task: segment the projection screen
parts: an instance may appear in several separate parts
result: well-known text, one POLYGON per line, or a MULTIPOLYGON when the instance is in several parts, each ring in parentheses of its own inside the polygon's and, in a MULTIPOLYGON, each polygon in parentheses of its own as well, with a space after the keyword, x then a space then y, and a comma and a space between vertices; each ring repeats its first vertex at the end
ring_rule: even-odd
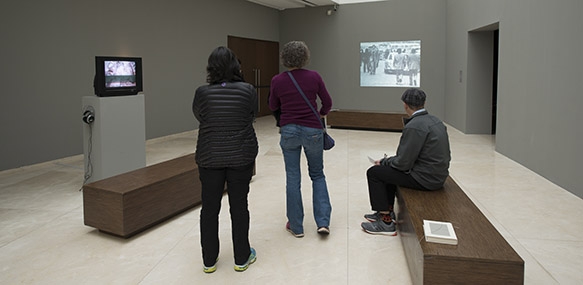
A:
POLYGON ((396 41, 360 42, 360 87, 420 87, 421 53, 421 40, 410 40, 408 41, 396 41))

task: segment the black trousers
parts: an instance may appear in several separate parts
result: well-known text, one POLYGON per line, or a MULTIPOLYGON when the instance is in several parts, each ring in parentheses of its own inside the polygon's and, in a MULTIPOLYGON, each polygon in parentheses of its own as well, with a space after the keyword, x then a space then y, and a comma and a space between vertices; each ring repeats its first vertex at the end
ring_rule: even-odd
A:
POLYGON ((408 174, 388 166, 374 165, 367 170, 367 177, 370 203, 373 211, 392 211, 394 204, 397 185, 420 190, 427 190, 422 186, 408 174))
POLYGON ((246 263, 250 253, 250 247, 248 235, 249 229, 249 221, 248 200, 249 186, 253 173, 254 167, 254 163, 245 166, 233 168, 199 168, 199 176, 202 188, 202 205, 200 217, 201 242, 203 259, 204 265, 208 267, 214 265, 219 254, 219 215, 224 188, 226 183, 230 209, 232 237, 235 264, 242 265, 246 263))

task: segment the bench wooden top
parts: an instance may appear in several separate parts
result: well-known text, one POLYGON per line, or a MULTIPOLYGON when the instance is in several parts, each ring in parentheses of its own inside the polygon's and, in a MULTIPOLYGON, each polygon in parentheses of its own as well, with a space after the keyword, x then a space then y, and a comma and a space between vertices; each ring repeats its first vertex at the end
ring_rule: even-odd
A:
POLYGON ((499 263, 524 263, 521 258, 466 195, 450 176, 448 177, 443 190, 431 191, 421 191, 401 187, 398 192, 404 200, 412 221, 414 229, 425 257, 432 256, 437 256, 441 258, 470 259, 478 259, 484 262, 489 260, 499 263), (423 219, 430 220, 451 222, 458 238, 458 245, 447 245, 435 243, 425 242, 423 223, 423 219))
POLYGON ((399 131, 403 129, 403 119, 409 116, 405 113, 378 112, 370 111, 346 110, 333 110, 327 114, 327 124, 335 128, 349 128, 360 129, 383 130, 397 130, 399 131))
POLYGON ((89 188, 101 189, 101 191, 105 191, 125 194, 145 186, 160 182, 184 173, 187 169, 197 169, 194 154, 190 154, 173 159, 125 173, 90 183, 84 186, 84 189, 89 188))
POLYGON ((396 115, 401 116, 408 117, 407 113, 401 112, 379 111, 370 110, 366 110, 346 109, 332 109, 329 114, 334 112, 343 113, 349 113, 368 114, 383 114, 396 115))

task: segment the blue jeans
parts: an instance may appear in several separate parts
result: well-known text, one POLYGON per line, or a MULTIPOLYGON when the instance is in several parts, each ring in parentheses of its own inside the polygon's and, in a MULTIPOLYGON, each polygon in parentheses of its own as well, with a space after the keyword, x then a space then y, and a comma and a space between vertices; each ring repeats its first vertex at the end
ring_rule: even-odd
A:
POLYGON ((316 224, 319 227, 329 227, 331 211, 331 206, 325 177, 323 169, 323 130, 293 124, 289 124, 281 127, 281 134, 280 145, 282 149, 285 164, 286 174, 286 211, 288 220, 292 231, 297 234, 304 233, 303 224, 304 212, 301 191, 301 178, 300 161, 302 146, 307 159, 309 175, 312 181, 313 211, 316 224))

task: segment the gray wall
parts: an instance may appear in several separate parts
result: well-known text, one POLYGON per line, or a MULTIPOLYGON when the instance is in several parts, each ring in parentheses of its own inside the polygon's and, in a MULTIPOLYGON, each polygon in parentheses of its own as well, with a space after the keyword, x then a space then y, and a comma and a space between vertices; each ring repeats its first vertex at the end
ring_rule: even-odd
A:
POLYGON ((304 40, 311 50, 312 58, 307 68, 318 71, 322 75, 335 103, 332 108, 398 112, 404 112, 400 97, 406 88, 396 87, 360 87, 359 67, 360 63, 360 42, 414 40, 421 40, 422 49, 421 58, 421 85, 428 95, 427 108, 434 114, 443 118, 445 109, 444 97, 445 87, 445 39, 446 33, 445 0, 434 1, 417 0, 393 1, 346 5, 341 5, 337 11, 328 17, 325 12, 331 7, 285 10, 281 13, 280 40, 282 44, 291 40, 304 40))
POLYGON ((204 83, 206 62, 209 54, 217 46, 227 44, 227 35, 231 35, 275 41, 279 40, 279 11, 241 0, 157 1, 153 0, 95 1, 55 0, 47 1, 1 1, 0 9, 0 170, 8 169, 83 153, 82 130, 82 96, 93 95, 94 55, 129 55, 143 57, 147 139, 195 129, 197 125, 190 108, 195 87, 204 83))
POLYGON ((359 42, 364 41, 407 40, 422 39, 422 88, 428 92, 428 109, 456 128, 467 133, 485 133, 489 127, 482 106, 487 100, 479 95, 482 88, 479 47, 490 40, 486 34, 472 34, 477 30, 495 24, 500 28, 500 45, 496 150, 581 197, 583 189, 577 182, 581 172, 583 130, 575 116, 582 106, 583 97, 577 85, 583 78, 583 58, 576 49, 583 46, 583 20, 579 15, 583 8, 583 0, 540 1, 522 0, 507 1, 501 0, 398 0, 341 6, 332 16, 326 16, 327 7, 294 9, 281 12, 239 0, 158 1, 114 1, 82 2, 70 0, 15 2, 0 3, 0 87, 0 170, 82 153, 81 97, 92 93, 93 59, 94 55, 134 55, 144 57, 146 108, 146 136, 151 138, 193 129, 197 127, 189 109, 194 89, 203 82, 207 55, 216 45, 225 45, 227 35, 278 41, 303 40, 311 47, 313 58, 309 67, 321 73, 333 97, 335 108, 387 111, 402 111, 399 98, 404 88, 359 87, 359 42), (107 12, 107 6, 115 7, 115 11, 107 12), (138 11, 124 14, 130 7, 138 11))
POLYGON ((583 159, 583 128, 574 117, 583 104, 583 97, 576 84, 583 79, 583 57, 575 50, 583 45, 583 21, 579 15, 583 8, 583 2, 579 0, 539 1, 522 0, 512 1, 449 0, 445 1, 397 0, 351 5, 341 5, 335 14, 326 16, 329 7, 313 9, 291 9, 281 13, 280 31, 282 44, 291 40, 305 40, 312 52, 312 62, 308 67, 321 73, 334 99, 334 108, 391 111, 402 111, 402 105, 399 98, 404 88, 359 88, 358 60, 359 42, 374 41, 422 39, 422 88, 428 92, 428 109, 454 127, 468 134, 489 134, 491 129, 492 59, 493 30, 500 28, 496 147, 497 151, 518 162, 578 196, 583 198, 583 188, 577 183, 581 170, 580 163, 583 159))
POLYGON ((495 23, 499 23, 500 34, 499 53, 498 102, 497 115, 496 150, 568 190, 579 197, 583 197, 583 188, 578 180, 582 173, 583 149, 583 128, 576 116, 583 104, 583 97, 578 84, 583 80, 583 57, 577 49, 583 45, 583 18, 579 17, 583 9, 583 1, 575 0, 542 1, 520 0, 510 1, 448 0, 447 19, 446 121, 463 132, 475 133, 471 124, 474 106, 481 103, 476 98, 478 91, 465 84, 458 82, 458 70, 468 71, 469 82, 474 75, 470 72, 476 67, 468 61, 474 50, 468 37, 468 32, 495 23))

